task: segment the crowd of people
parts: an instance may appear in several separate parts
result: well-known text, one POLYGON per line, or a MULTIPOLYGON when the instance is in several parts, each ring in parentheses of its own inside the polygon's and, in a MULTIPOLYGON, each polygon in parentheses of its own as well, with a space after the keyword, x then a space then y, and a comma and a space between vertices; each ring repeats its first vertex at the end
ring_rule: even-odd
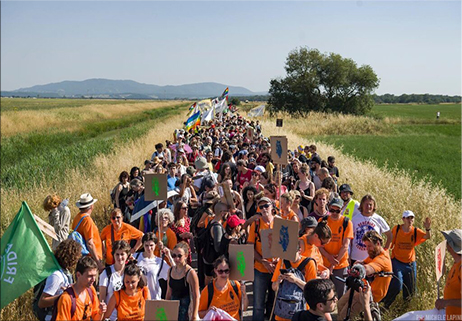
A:
MULTIPOLYGON (((288 165, 273 165, 269 138, 263 136, 260 121, 247 120, 235 113, 188 131, 179 128, 173 132, 173 140, 155 144, 152 156, 145 161, 142 169, 136 166, 119 174, 117 185, 109 193, 113 206, 108 225, 100 230, 92 219, 96 199, 86 192, 75 204, 80 211, 71 221, 68 204, 56 195, 48 195, 43 204, 59 238, 52 245, 62 269, 52 274, 45 282, 35 310, 42 312, 40 319, 69 320, 144 320, 146 300, 176 300, 180 302, 177 320, 199 320, 214 312, 225 312, 238 321, 250 305, 247 294, 250 283, 230 279, 229 244, 254 244, 253 320, 332 320, 332 313, 337 306, 338 320, 343 320, 348 309, 352 316, 363 313, 366 320, 372 319, 369 303, 375 302, 388 309, 402 290, 404 300, 416 294, 417 265, 415 247, 431 237, 431 220, 427 217, 420 228, 414 226, 415 214, 407 209, 401 215, 403 223, 392 228, 377 212, 378 205, 374 196, 366 194, 357 202, 352 186, 343 183, 333 155, 323 160, 315 145, 301 146, 288 151, 288 165), (299 245, 294 262, 278 258, 263 258, 261 232, 273 228, 274 217, 299 222, 299 245), (150 173, 167 174, 167 199, 145 211, 145 176, 150 173), (354 293, 352 305, 348 306, 349 290, 343 280, 351 266, 364 266, 367 280, 361 290, 354 293), (84 246, 68 238, 69 229, 79 232, 84 240, 84 246), (387 272, 395 277, 381 276, 380 272, 387 272), (142 210, 142 215, 132 220, 142 210)), ((447 317, 461 314, 460 301, 461 229, 443 233, 449 244, 448 249, 456 262, 450 273, 443 298, 436 302, 436 308, 446 308, 447 317)))

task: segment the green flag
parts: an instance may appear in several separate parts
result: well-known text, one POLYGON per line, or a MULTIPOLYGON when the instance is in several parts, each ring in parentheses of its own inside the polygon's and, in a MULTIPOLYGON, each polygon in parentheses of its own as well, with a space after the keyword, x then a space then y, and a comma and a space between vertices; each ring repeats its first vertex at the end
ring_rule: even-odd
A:
POLYGON ((3 235, 1 239, 0 280, 0 290, 1 296, 0 309, 4 308, 8 304, 54 272, 60 268, 60 267, 48 244, 38 226, 26 202, 23 202, 21 208, 3 235))

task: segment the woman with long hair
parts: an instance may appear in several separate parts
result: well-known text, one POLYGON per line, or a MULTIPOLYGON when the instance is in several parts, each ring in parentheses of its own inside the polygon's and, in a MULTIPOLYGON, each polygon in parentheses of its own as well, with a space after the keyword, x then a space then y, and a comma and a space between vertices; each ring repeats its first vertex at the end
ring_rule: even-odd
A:
POLYGON ((134 321, 135 320, 140 321, 144 320, 145 314, 145 306, 146 300, 150 300, 151 298, 146 282, 142 275, 141 269, 133 261, 132 263, 127 264, 124 270, 123 284, 121 289, 119 291, 115 291, 108 304, 107 310, 105 314, 105 319, 110 317, 114 309, 117 309, 117 320, 121 321, 126 320, 134 321))
POLYGON ((194 320, 198 320, 199 298, 200 294, 199 287, 199 282, 197 274, 191 266, 187 264, 186 258, 190 256, 190 248, 188 244, 184 242, 179 242, 174 248, 172 252, 172 257, 175 262, 175 266, 170 269, 167 283, 168 285, 167 289, 166 300, 180 300, 179 314, 177 320, 181 321, 194 320))
POLYGON ((311 180, 309 169, 309 166, 305 163, 301 165, 301 166, 298 172, 299 180, 295 184, 295 190, 299 191, 301 195, 300 205, 308 209, 309 213, 311 208, 312 208, 311 203, 313 201, 315 194, 315 188, 314 184, 311 180))
POLYGON ((62 200, 58 195, 54 194, 46 197, 43 203, 43 207, 45 211, 49 212, 48 220, 50 225, 54 227, 54 230, 57 235, 57 240, 53 239, 52 242, 52 250, 55 250, 62 241, 68 238, 69 233, 69 229, 70 219, 71 215, 70 210, 67 205, 68 200, 62 200))
POLYGON ((250 218, 257 213, 257 203, 255 197, 258 193, 256 188, 253 186, 248 186, 243 189, 242 194, 243 201, 243 205, 245 212, 245 216, 248 220, 250 218))
POLYGON ((221 166, 220 172, 217 178, 217 180, 220 184, 221 183, 227 180, 231 180, 233 179, 232 175, 232 171, 231 166, 227 163, 226 163, 221 166))
POLYGON ((114 207, 120 209, 124 215, 125 221, 126 219, 127 222, 128 218, 126 215, 126 211, 125 211, 127 206, 125 202, 127 194, 128 194, 130 186, 129 181, 130 176, 129 176, 128 172, 124 171, 120 173, 119 178, 119 182, 115 188, 114 203, 114 207))
MULTIPOLYGON (((174 223, 170 227, 175 234, 177 238, 177 242, 186 242, 190 247, 190 241, 193 237, 193 235, 190 231, 190 219, 188 215, 188 205, 182 201, 178 201, 175 205, 173 215, 174 213, 174 223)), ((191 257, 192 256, 188 255, 187 260, 189 265, 191 263, 191 257)))
POLYGON ((301 205, 301 195, 300 191, 296 190, 292 190, 288 193, 291 193, 294 199, 291 208, 297 215, 299 219, 299 223, 300 222, 306 217, 309 215, 307 208, 301 205))

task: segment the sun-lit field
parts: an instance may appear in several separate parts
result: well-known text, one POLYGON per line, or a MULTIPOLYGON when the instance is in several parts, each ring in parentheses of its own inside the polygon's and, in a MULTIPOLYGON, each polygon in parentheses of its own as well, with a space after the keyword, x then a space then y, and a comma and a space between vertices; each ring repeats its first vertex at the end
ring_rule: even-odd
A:
MULTIPOLYGON (((25 117, 30 113, 50 113, 55 116, 41 120, 40 126, 34 123, 37 118, 28 118, 34 129, 28 130, 27 122, 23 123, 22 130, 4 136, 2 125, 1 175, 1 228, 5 230, 18 210, 22 201, 26 201, 33 212, 46 220, 47 214, 41 207, 44 196, 55 192, 65 198, 69 198, 72 217, 77 214, 77 208, 73 205, 82 193, 89 192, 99 200, 95 205, 94 218, 100 230, 110 222, 107 210, 110 205, 109 191, 116 184, 119 173, 134 166, 142 167, 144 160, 150 157, 156 143, 172 139, 173 129, 182 127, 190 102, 171 101, 163 102, 125 102, 92 101, 87 105, 78 100, 72 103, 67 100, 25 100, 24 110, 14 110, 16 102, 8 102, 4 111, 2 98, 2 124, 4 113, 24 112, 25 117), (92 113, 92 117, 76 118, 71 131, 55 122, 60 111, 67 115, 92 113), (49 109, 40 104, 50 102, 49 109)), ((384 217, 391 226, 401 223, 400 214, 408 208, 416 214, 415 224, 420 227, 425 216, 431 216, 433 223, 433 238, 417 248, 418 279, 419 293, 408 306, 399 297, 384 320, 390 320, 406 311, 432 309, 436 295, 436 287, 434 267, 434 248, 443 238, 438 231, 460 227, 461 203, 442 188, 446 182, 436 185, 432 179, 422 180, 412 169, 410 165, 393 167, 382 165, 378 160, 380 153, 390 142, 399 146, 401 140, 411 139, 417 146, 433 139, 434 148, 438 151, 442 143, 459 140, 458 151, 454 143, 444 145, 448 151, 444 161, 455 177, 458 173, 460 194, 460 124, 431 125, 431 134, 425 124, 396 124, 392 119, 398 113, 388 114, 386 108, 379 111, 383 116, 359 117, 317 114, 310 114, 307 118, 297 119, 284 115, 284 128, 275 128, 275 118, 262 117, 264 135, 287 135, 291 150, 297 146, 315 143, 323 159, 330 155, 335 155, 340 172, 340 183, 349 183, 355 192, 356 199, 367 193, 374 195, 378 203, 377 212, 384 217), (369 150, 372 161, 365 160, 361 152, 364 141, 375 147, 369 150), (361 138, 350 144, 357 146, 354 151, 347 150, 342 140, 357 136, 361 138), (453 126, 458 126, 458 136, 453 126), (383 139, 379 145, 375 139, 383 139), (328 144, 330 138, 333 145, 328 144)), ((34 320, 31 308, 32 293, 29 291, 1 311, 0 320, 34 320)), ((406 159, 407 147, 399 151, 391 151, 394 158, 406 159)), ((260 103, 249 103, 241 107, 243 117, 246 110, 260 103)), ((437 169, 444 165, 432 166, 437 169)))

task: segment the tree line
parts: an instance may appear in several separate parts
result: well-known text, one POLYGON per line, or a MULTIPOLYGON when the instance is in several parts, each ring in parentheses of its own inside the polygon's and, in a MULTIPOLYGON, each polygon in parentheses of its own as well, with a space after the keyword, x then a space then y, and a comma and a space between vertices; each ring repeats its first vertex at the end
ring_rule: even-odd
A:
POLYGON ((409 103, 428 104, 451 103, 461 103, 461 96, 436 95, 428 94, 403 94, 399 96, 396 96, 392 94, 386 94, 382 95, 373 95, 374 102, 377 104, 383 104, 381 103, 390 104, 409 103))

